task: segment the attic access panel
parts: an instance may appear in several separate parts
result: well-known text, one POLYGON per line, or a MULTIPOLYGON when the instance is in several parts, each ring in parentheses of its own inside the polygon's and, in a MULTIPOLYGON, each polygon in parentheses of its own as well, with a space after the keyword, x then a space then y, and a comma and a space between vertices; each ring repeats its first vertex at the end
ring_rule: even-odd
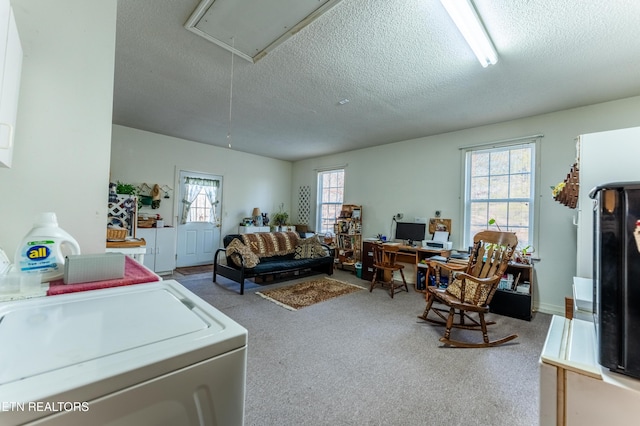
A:
POLYGON ((244 0, 202 0, 185 24, 185 28, 253 63, 262 57, 341 1, 342 0, 275 0, 266 1, 244 0))

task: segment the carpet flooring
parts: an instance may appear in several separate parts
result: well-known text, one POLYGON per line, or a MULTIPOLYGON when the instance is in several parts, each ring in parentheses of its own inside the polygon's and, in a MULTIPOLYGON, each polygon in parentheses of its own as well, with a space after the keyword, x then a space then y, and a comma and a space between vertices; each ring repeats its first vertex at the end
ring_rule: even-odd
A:
MULTIPOLYGON (((306 281, 309 277, 263 286, 251 285, 244 295, 238 295, 239 285, 221 277, 214 284, 210 272, 177 278, 183 285, 246 328, 249 332, 245 408, 245 426, 292 425, 456 425, 529 426, 539 424, 539 358, 551 317, 537 312, 531 322, 492 314, 486 316, 498 322, 489 328, 490 337, 516 333, 520 336, 512 342, 496 348, 469 349, 447 348, 439 342, 443 329, 415 318, 425 309, 424 295, 413 290, 399 293, 392 300, 386 290, 359 291, 309 306, 294 313, 261 298, 255 292, 306 281)), ((364 286, 368 284, 348 271, 336 271, 332 278, 364 286)), ((458 338, 477 338, 477 332, 457 331, 458 338)))

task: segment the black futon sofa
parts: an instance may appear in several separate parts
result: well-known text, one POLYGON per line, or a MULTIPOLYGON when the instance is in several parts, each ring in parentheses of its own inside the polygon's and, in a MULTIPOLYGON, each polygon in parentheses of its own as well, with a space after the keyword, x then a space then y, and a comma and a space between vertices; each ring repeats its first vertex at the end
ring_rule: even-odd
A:
POLYGON ((224 237, 223 241, 224 247, 216 251, 214 259, 213 278, 214 283, 218 274, 240 284, 240 294, 244 294, 245 279, 278 275, 298 271, 313 271, 333 275, 334 260, 335 254, 334 249, 316 240, 302 239, 296 232, 272 232, 270 233, 240 234, 231 234, 224 237), (252 267, 247 267, 247 257, 252 257, 251 253, 244 256, 234 251, 234 260, 228 252, 229 246, 235 238, 259 257, 259 263, 252 267), (313 243, 316 254, 312 257, 299 257, 305 254, 301 246, 308 243, 313 243), (226 263, 220 263, 221 259, 225 259, 226 263), (317 252, 321 250, 321 254, 317 252))

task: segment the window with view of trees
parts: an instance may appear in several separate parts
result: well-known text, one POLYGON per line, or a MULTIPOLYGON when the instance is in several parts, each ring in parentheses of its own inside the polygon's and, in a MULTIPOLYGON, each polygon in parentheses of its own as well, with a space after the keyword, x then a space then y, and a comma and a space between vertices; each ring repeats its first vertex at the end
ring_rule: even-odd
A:
POLYGON ((344 198, 344 169, 333 170, 318 172, 318 182, 317 189, 318 193, 317 214, 317 226, 318 232, 324 234, 328 232, 333 232, 333 226, 341 210, 344 198))
POLYGON ((471 246, 474 234, 487 228, 513 232, 517 235, 520 248, 533 244, 535 171, 535 140, 528 143, 484 149, 468 149, 465 155, 465 184, 464 209, 465 213, 464 234, 464 246, 471 246), (488 225, 491 219, 495 220, 495 225, 488 225))

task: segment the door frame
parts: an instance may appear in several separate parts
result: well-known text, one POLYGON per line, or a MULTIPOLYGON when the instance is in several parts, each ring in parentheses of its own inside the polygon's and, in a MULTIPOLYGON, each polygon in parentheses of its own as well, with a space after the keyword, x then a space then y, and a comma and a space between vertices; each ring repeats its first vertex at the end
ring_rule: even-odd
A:
MULTIPOLYGON (((216 198, 219 202, 217 211, 219 219, 218 226, 218 239, 213 241, 213 255, 215 255, 215 251, 219 248, 222 240, 222 218, 223 216, 222 211, 224 188, 224 176, 221 174, 216 174, 209 172, 196 171, 188 168, 176 166, 175 171, 175 199, 174 212, 176 231, 176 264, 179 264, 178 252, 178 239, 180 238, 181 226, 180 220, 182 216, 182 201, 183 197, 181 180, 181 176, 184 174, 196 177, 201 177, 206 179, 219 180, 220 184, 216 198)), ((213 256, 210 263, 214 262, 213 256)))

